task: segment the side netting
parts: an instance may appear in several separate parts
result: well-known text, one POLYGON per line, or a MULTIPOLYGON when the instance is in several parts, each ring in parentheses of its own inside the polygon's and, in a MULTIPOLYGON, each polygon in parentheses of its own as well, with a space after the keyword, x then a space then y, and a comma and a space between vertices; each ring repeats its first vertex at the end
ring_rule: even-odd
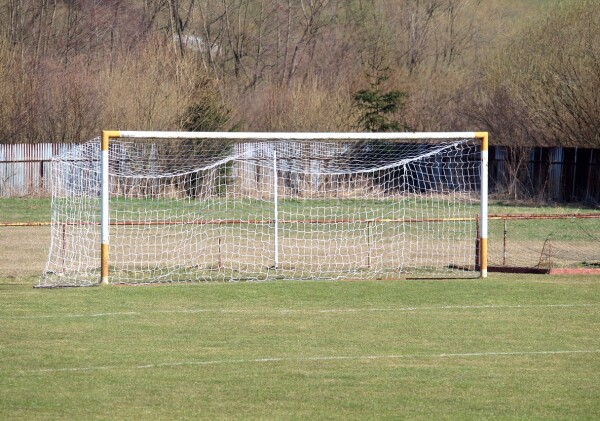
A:
MULTIPOLYGON (((141 283, 287 279, 379 279, 407 277, 480 277, 478 239, 481 204, 481 141, 476 138, 400 140, 290 140, 283 137, 279 139, 112 139, 108 148, 109 233, 108 256, 109 283, 137 284, 141 283)), ((95 139, 53 159, 51 174, 52 197, 52 239, 47 266, 38 286, 74 286, 97 285, 101 279, 100 233, 102 194, 101 141, 95 139)))

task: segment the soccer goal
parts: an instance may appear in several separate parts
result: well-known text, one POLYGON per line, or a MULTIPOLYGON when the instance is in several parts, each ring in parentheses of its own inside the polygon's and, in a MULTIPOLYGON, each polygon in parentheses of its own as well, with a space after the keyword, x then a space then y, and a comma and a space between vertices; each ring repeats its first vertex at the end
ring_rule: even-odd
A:
POLYGON ((47 266, 38 286, 82 286, 99 284, 288 279, 390 279, 412 277, 485 277, 487 273, 487 132, 433 133, 232 133, 103 131, 101 137, 75 147, 53 160, 51 173, 52 197, 52 238, 47 266))

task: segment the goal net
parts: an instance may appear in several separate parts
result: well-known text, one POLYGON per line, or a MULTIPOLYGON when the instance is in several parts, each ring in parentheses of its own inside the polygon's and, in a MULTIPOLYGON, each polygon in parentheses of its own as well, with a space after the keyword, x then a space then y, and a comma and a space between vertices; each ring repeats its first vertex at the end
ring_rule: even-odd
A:
POLYGON ((75 147, 53 160, 51 173, 52 197, 52 238, 47 266, 38 286, 83 286, 103 283, 137 283, 288 279, 379 279, 409 277, 473 277, 485 275, 485 241, 487 184, 482 182, 482 137, 477 133, 369 133, 355 134, 122 132, 103 132, 102 138, 75 147))

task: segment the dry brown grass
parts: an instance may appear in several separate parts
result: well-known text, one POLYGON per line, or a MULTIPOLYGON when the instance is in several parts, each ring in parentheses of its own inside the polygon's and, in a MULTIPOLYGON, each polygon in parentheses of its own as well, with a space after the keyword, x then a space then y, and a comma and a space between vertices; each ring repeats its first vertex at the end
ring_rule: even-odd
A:
POLYGON ((44 270, 48 254, 50 242, 50 226, 43 226, 41 227, 0 227, 0 278, 4 278, 41 275, 44 270))
POLYGON ((265 85, 244 96, 236 96, 232 101, 237 111, 235 118, 242 122, 244 128, 250 131, 309 132, 336 132, 355 131, 353 124, 356 119, 351 96, 347 87, 338 86, 333 89, 317 79, 313 79, 306 81, 296 81, 291 86, 265 85))

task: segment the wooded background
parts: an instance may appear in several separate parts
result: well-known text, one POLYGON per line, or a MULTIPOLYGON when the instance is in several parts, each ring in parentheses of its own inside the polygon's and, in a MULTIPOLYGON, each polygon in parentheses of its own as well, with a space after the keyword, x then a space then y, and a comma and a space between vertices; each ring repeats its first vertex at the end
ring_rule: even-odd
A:
POLYGON ((346 131, 358 131, 372 128, 364 118, 370 113, 382 118, 385 127, 419 131, 488 130, 495 145, 600 147, 600 2, 594 0, 103 0, 0 0, 0 143, 81 142, 96 136, 101 129, 143 130, 346 131))

